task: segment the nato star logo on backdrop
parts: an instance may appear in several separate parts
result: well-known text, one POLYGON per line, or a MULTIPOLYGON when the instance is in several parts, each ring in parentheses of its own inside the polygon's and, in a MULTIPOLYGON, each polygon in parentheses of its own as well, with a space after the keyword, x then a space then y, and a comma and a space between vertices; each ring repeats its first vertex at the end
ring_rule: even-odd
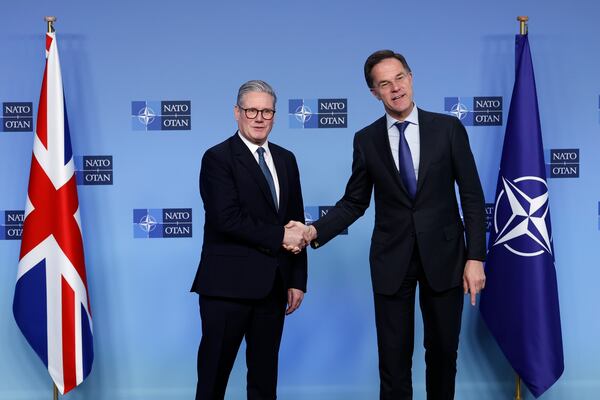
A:
POLYGON ((546 252, 552 255, 552 238, 549 233, 548 190, 546 181, 538 177, 532 176, 523 176, 512 181, 502 176, 502 189, 496 198, 493 228, 497 236, 493 246, 501 245, 515 255, 526 257, 535 257, 546 252))
POLYGON ((307 129, 330 128, 347 128, 347 99, 341 98, 336 99, 289 99, 288 103, 289 109, 288 113, 289 127, 293 129, 307 129))
POLYGON ((502 97, 498 96, 482 96, 478 97, 445 97, 444 111, 447 113, 456 117, 466 126, 501 126, 503 120, 502 97))
POLYGON ((2 109, 2 132, 33 132, 33 109, 32 102, 4 102, 2 109))
POLYGON ((133 209, 133 234, 134 238, 179 238, 192 237, 192 209, 188 208, 163 208, 159 209, 133 209))
POLYGON ((0 215, 3 217, 1 222, 0 229, 0 240, 20 240, 22 236, 24 217, 24 210, 4 210, 0 211, 0 215))
POLYGON ((131 101, 131 108, 132 129, 137 131, 184 130, 191 130, 191 101, 187 100, 181 101, 131 101))

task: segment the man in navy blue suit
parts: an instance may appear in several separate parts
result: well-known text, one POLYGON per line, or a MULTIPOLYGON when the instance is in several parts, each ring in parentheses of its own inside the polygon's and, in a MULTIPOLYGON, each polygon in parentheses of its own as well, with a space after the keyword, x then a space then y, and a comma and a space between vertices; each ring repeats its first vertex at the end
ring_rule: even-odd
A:
MULTIPOLYGON (((412 399, 411 367, 414 342, 414 311, 416 287, 418 282, 420 307, 423 315, 427 397, 431 400, 453 399, 458 344, 464 293, 470 292, 471 304, 475 304, 477 293, 484 287, 483 261, 486 255, 484 197, 465 128, 456 117, 424 111, 415 105, 413 97, 413 78, 411 70, 403 56, 390 50, 381 50, 369 56, 364 65, 365 79, 372 94, 383 103, 385 115, 355 134, 352 170, 343 198, 326 215, 307 228, 305 238, 315 248, 322 246, 362 216, 369 206, 373 190, 375 202, 375 224, 371 242, 370 261, 378 342, 381 399, 412 399), (455 190, 457 183, 465 223, 461 219, 455 190)), ((304 227, 299 223, 290 223, 289 226, 304 227)))
POLYGON ((285 315, 294 312, 302 303, 307 281, 307 259, 305 250, 300 251, 305 245, 300 227, 283 227, 287 221, 304 219, 304 211, 298 167, 293 153, 267 140, 274 123, 276 98, 274 91, 266 82, 257 80, 244 83, 239 90, 234 112, 239 130, 231 137, 206 151, 203 157, 200 174, 200 191, 205 211, 204 237, 201 258, 192 289, 199 294, 200 313, 202 322, 202 337, 198 353, 198 378, 196 400, 215 400, 224 398, 228 379, 242 340, 246 339, 247 391, 249 400, 271 400, 276 398, 278 355, 285 315))

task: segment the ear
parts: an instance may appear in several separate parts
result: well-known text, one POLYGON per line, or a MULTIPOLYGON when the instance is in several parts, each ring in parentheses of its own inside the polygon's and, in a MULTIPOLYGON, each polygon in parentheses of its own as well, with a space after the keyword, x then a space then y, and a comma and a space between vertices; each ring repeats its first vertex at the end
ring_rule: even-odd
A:
POLYGON ((240 113, 240 109, 238 105, 235 105, 234 108, 234 117, 236 121, 240 121, 239 120, 241 116, 240 113))
POLYGON ((373 96, 379 100, 381 100, 381 97, 377 89, 378 88, 371 88, 370 91, 373 96))

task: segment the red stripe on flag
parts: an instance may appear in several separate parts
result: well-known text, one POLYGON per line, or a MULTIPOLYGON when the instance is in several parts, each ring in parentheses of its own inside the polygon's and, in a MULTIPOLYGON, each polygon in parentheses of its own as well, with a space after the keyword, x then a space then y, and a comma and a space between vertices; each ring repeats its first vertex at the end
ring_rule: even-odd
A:
POLYGON ((63 276, 61 279, 62 309, 62 345, 63 365, 64 387, 64 393, 66 393, 76 386, 76 364, 75 341, 75 295, 73 290, 66 281, 63 276))
POLYGON ((56 189, 35 157, 33 155, 31 166, 28 196, 34 208, 26 217, 23 225, 20 260, 36 246, 52 234, 61 249, 77 271, 86 288, 87 284, 83 248, 83 241, 79 227, 74 217, 75 212, 78 208, 75 174, 70 180, 57 190, 56 189))
POLYGON ((48 67, 46 62, 45 72, 44 72, 39 104, 38 108, 37 121, 36 134, 43 145, 46 149, 48 148, 47 141, 47 85, 46 80, 48 67))
POLYGON ((47 34, 46 35, 46 51, 49 51, 53 40, 51 35, 47 34))

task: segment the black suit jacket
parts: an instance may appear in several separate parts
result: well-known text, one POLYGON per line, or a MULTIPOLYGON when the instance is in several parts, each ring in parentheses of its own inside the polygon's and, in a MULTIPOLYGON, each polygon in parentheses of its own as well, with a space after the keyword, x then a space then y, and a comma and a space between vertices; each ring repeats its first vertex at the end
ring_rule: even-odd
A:
POLYGON ((269 142, 269 147, 277 173, 280 189, 279 210, 275 207, 268 184, 256 160, 237 133, 230 138, 206 151, 203 157, 200 174, 200 191, 204 204, 205 214, 204 239, 200 263, 191 290, 203 295, 250 299, 266 297, 273 285, 277 270, 280 271, 286 288, 295 288, 306 291, 307 271, 306 250, 296 256, 282 249, 284 226, 289 220, 304 220, 304 210, 298 168, 294 155, 288 150, 269 142))
POLYGON ((406 273, 415 244, 419 251, 426 276, 431 287, 438 292, 460 285, 466 259, 484 260, 486 255, 484 197, 465 128, 456 118, 419 109, 420 159, 416 196, 414 202, 408 195, 391 154, 385 116, 355 134, 352 172, 343 197, 325 216, 314 223, 319 237, 312 245, 318 247, 326 243, 364 214, 369 205, 373 188, 375 201, 375 223, 371 244, 370 256, 371 274, 374 291, 381 294, 393 294, 397 292, 406 273), (465 225, 460 218, 454 183, 458 184, 465 225))

